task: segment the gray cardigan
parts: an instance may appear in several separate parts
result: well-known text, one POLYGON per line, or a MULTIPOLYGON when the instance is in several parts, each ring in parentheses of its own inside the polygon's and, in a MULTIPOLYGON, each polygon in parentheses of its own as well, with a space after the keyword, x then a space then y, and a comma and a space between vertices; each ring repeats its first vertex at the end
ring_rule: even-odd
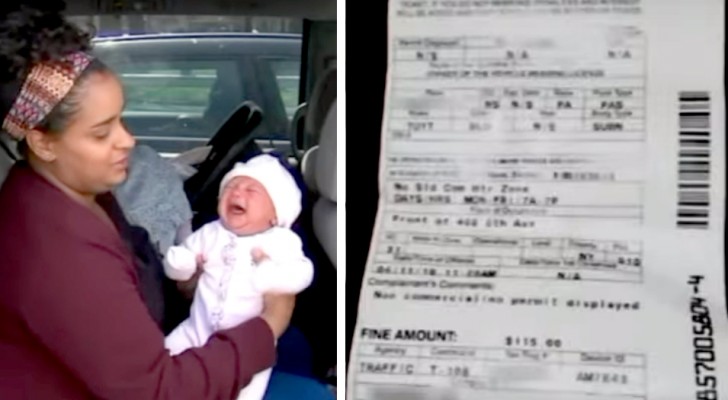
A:
POLYGON ((163 256, 170 246, 180 243, 191 231, 192 211, 183 188, 183 180, 180 174, 170 161, 163 158, 151 147, 144 145, 137 145, 130 156, 129 176, 125 182, 114 190, 115 196, 130 223, 145 228, 148 232, 153 243, 163 256))

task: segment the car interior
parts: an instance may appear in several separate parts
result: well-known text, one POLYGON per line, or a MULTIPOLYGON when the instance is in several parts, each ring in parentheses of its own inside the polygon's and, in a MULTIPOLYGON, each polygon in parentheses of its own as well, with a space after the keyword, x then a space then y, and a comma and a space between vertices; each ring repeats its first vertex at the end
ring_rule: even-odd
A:
MULTIPOLYGON (((177 36, 200 46, 232 46, 230 41, 264 39, 269 35, 287 35, 300 39, 296 60, 283 59, 277 66, 262 70, 254 65, 240 64, 235 67, 213 62, 198 67, 191 65, 177 71, 168 64, 144 70, 141 64, 121 64, 130 60, 125 54, 114 61, 115 46, 105 46, 103 59, 119 72, 125 66, 130 68, 120 73, 125 90, 137 109, 129 110, 131 120, 135 115, 148 124, 128 123, 130 131, 137 136, 137 145, 152 147, 159 156, 178 167, 192 215, 191 229, 217 218, 217 190, 223 175, 235 165, 263 152, 275 154, 297 179, 303 194, 303 211, 294 228, 304 242, 304 250, 314 263, 315 273, 312 285, 299 295, 291 325, 301 337, 279 341, 279 367, 295 371, 335 386, 336 348, 336 179, 337 175, 336 78, 336 0, 283 0, 219 2, 138 0, 134 1, 101 1, 67 0, 66 13, 72 21, 95 30, 98 43, 110 43, 114 40, 157 40, 177 36), (203 120, 211 127, 202 134, 197 129, 194 138, 182 132, 203 120), (276 91, 260 93, 262 86, 246 87, 248 83, 268 79, 276 91), (225 39, 226 43, 202 40, 205 35, 225 39), (166 25, 158 21, 174 21, 166 25)), ((12 141, 3 132, 0 142, 0 186, 10 167, 19 157, 12 141)), ((184 48, 178 46, 176 59, 185 60, 184 48)), ((206 49, 209 58, 215 49, 206 49)))

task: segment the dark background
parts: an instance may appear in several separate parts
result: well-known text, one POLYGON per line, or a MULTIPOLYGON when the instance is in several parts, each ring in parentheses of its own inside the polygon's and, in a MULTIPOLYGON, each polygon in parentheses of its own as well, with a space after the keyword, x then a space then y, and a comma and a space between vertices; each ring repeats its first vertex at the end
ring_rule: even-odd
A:
POLYGON ((387 1, 354 1, 346 1, 346 87, 346 236, 346 342, 347 368, 358 307, 360 289, 376 214, 378 195, 378 175, 381 126, 384 102, 387 56, 387 1))

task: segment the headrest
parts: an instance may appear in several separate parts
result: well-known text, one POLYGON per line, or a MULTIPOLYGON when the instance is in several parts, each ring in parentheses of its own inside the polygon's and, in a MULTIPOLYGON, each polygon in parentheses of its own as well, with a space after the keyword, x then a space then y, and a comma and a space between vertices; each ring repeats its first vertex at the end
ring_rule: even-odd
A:
POLYGON ((318 192, 316 181, 316 160, 319 147, 320 146, 316 145, 306 151, 301 159, 300 166, 301 173, 308 189, 309 190, 314 193, 318 192))
POLYGON ((337 109, 336 100, 334 100, 324 121, 321 131, 321 135, 315 161, 316 164, 315 175, 316 186, 320 194, 332 201, 336 202, 337 198, 337 118, 337 109))
POLYGON ((309 99, 304 122, 307 135, 313 138, 314 143, 318 142, 317 138, 324 122, 328 111, 332 103, 336 100, 337 94, 337 78, 336 67, 325 70, 316 82, 309 99))

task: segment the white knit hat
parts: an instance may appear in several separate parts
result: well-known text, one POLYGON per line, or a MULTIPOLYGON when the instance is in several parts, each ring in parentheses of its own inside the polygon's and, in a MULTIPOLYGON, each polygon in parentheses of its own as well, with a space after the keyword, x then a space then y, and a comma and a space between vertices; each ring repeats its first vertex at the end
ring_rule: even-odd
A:
POLYGON ((275 209, 278 226, 289 228, 298 217, 301 211, 301 193, 294 178, 280 163, 275 157, 263 154, 252 158, 245 163, 236 163, 232 170, 225 175, 221 181, 219 194, 221 194, 226 184, 235 177, 247 176, 256 180, 267 190, 275 209))

